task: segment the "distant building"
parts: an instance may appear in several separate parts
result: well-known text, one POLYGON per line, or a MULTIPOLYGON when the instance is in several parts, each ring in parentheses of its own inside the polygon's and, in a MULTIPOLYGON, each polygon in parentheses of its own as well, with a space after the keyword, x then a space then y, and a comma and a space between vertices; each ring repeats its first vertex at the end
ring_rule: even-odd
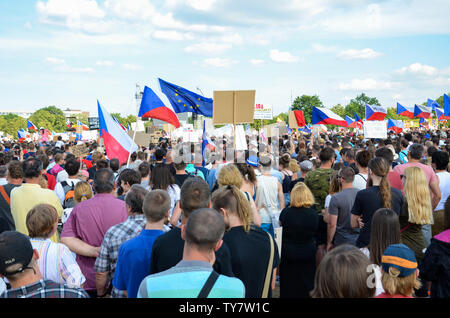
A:
MULTIPOLYGON (((20 110, 0 110, 0 115, 14 114, 24 118, 27 119, 37 110, 28 110, 24 111, 20 110)), ((78 114, 84 114, 88 116, 89 118, 90 112, 81 110, 82 109, 71 109, 67 108, 62 110, 66 118, 73 117, 78 114)))
POLYGON ((27 111, 9 110, 0 110, 0 115, 3 115, 14 114, 24 118, 27 119, 35 112, 33 111, 27 111))

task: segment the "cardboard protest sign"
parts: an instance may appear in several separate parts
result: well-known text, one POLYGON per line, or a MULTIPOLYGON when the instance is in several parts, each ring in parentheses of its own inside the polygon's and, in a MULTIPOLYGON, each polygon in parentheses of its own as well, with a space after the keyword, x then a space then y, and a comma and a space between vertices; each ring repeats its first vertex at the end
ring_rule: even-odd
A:
MULTIPOLYGON (((151 141, 151 134, 149 134, 142 132, 138 132, 137 130, 134 141, 137 145, 146 146, 148 146, 151 141)), ((130 130, 129 129, 128 134, 132 139, 134 135, 134 131, 130 130)))
POLYGON ((70 152, 76 156, 74 157, 80 158, 78 157, 83 157, 89 155, 89 148, 84 144, 85 143, 74 146, 71 147, 70 152))
POLYGON ((256 92, 255 90, 241 90, 237 91, 214 91, 213 114, 213 125, 232 124, 253 123, 254 119, 255 96, 256 92))
POLYGON ((364 127, 364 138, 368 139, 371 138, 379 138, 383 139, 387 138, 387 121, 383 120, 383 121, 375 121, 369 120, 371 121, 364 120, 363 129, 364 127))

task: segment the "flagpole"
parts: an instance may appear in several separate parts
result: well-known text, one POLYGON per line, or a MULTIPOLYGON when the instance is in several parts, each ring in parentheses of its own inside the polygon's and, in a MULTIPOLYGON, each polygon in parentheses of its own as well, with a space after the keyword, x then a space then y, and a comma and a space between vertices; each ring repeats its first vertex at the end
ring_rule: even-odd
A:
POLYGON ((135 142, 136 133, 139 119, 139 110, 140 106, 139 103, 139 99, 143 100, 142 99, 142 92, 140 91, 140 87, 137 83, 136 86, 137 91, 135 95, 136 99, 137 109, 137 113, 136 117, 137 117, 136 121, 136 125, 133 134, 133 141, 130 146, 128 159, 127 162, 127 166, 126 166, 128 169, 129 165, 131 156, 131 152, 133 145, 135 142))

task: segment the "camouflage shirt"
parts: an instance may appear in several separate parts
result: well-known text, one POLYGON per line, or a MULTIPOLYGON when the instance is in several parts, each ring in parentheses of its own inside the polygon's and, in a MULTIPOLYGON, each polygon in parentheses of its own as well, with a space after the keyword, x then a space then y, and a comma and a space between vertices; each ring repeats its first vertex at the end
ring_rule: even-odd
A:
POLYGON ((308 172, 305 178, 305 183, 311 191, 314 196, 316 203, 316 207, 317 211, 321 212, 324 207, 326 197, 329 193, 330 185, 330 178, 333 172, 333 169, 318 168, 318 169, 308 172))

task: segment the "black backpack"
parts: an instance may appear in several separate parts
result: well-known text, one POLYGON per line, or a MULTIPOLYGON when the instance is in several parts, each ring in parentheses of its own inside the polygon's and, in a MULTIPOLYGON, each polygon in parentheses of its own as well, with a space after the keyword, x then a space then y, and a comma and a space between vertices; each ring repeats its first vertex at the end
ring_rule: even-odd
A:
POLYGON ((63 206, 64 209, 68 208, 72 208, 75 206, 74 193, 74 183, 71 185, 68 184, 67 181, 62 181, 61 184, 63 188, 65 197, 64 201, 63 206))

